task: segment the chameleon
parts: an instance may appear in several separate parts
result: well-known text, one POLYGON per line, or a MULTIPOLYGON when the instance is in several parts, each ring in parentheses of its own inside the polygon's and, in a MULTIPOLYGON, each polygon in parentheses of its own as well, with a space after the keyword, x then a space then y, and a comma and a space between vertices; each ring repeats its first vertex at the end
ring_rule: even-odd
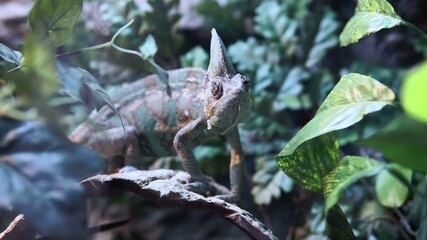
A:
POLYGON ((198 165, 192 149, 214 136, 223 135, 230 145, 230 191, 225 193, 220 191, 217 197, 229 202, 234 202, 240 199, 242 179, 242 162, 244 157, 237 125, 247 120, 249 116, 252 102, 249 93, 250 81, 247 77, 236 72, 223 43, 215 29, 211 30, 210 59, 207 71, 197 68, 185 68, 168 71, 170 90, 170 95, 167 94, 166 87, 155 74, 135 81, 125 86, 112 95, 111 100, 122 117, 123 126, 113 110, 104 106, 100 111, 91 113, 86 121, 73 130, 69 137, 73 142, 85 145, 96 151, 107 160, 122 159, 126 162, 148 156, 155 157, 178 156, 182 162, 183 168, 191 175, 191 181, 188 185, 189 189, 199 190, 212 188, 212 178, 204 175, 198 165))

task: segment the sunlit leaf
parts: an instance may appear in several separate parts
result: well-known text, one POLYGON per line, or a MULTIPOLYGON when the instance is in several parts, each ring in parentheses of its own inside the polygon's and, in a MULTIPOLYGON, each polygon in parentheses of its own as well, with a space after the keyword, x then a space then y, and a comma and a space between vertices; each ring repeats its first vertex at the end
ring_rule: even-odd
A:
POLYGON ((374 148, 379 151, 392 161, 417 171, 426 172, 427 170, 427 138, 426 140, 427 132, 427 124, 415 120, 404 115, 394 119, 381 130, 379 132, 372 136, 359 142, 360 144, 374 148))
POLYGON ((63 239, 83 239, 83 234, 87 227, 86 214, 86 197, 83 187, 79 185, 80 181, 101 171, 105 162, 102 158, 93 151, 72 143, 60 133, 54 131, 43 124, 34 121, 20 122, 2 119, 0 123, 0 205, 24 214, 41 234, 53 235, 63 239))
POLYGON ((4 59, 4 60, 17 66, 20 65, 20 60, 21 62, 22 55, 19 51, 15 51, 11 49, 5 45, 0 43, 0 58, 4 59))
POLYGON ((360 121, 366 114, 380 110, 385 106, 392 103, 395 94, 388 88, 373 78, 355 73, 344 75, 339 82, 330 93, 320 107, 315 117, 302 128, 289 142, 280 152, 278 157, 291 155, 299 145, 308 140, 330 132, 346 128, 360 121))
POLYGON ((151 34, 147 36, 143 44, 139 48, 141 55, 144 59, 148 59, 149 58, 154 57, 154 56, 158 50, 154 37, 151 34))
POLYGON ((276 158, 279 168, 285 172, 291 178, 306 188, 315 191, 321 192, 323 188, 323 177, 333 170, 338 163, 339 159, 338 142, 334 134, 327 134, 307 141, 300 145, 290 154, 282 150, 276 158))
MULTIPOLYGON (((384 206, 393 208, 394 207, 401 207, 406 200, 408 196, 408 186, 399 179, 392 173, 388 170, 384 170, 378 174, 375 184, 375 188, 378 199, 380 203, 384 206)), ((397 164, 390 164, 390 166, 393 170, 398 172, 407 182, 410 182, 412 175, 412 171, 409 169, 401 166, 397 164)))
POLYGON ((333 207, 334 205, 338 203, 339 199, 344 191, 346 189, 352 184, 361 178, 371 176, 376 174, 382 169, 382 165, 381 165, 376 161, 372 159, 362 157, 350 156, 345 156, 339 163, 336 168, 323 178, 324 184, 324 195, 326 199, 326 211, 333 207))
POLYGON ((354 16, 348 21, 344 29, 340 35, 340 42, 341 46, 346 46, 350 44, 358 42, 362 38, 372 33, 374 33, 382 29, 391 28, 404 23, 404 21, 397 15, 392 6, 385 0, 358 0, 358 3, 355 12, 354 16))
POLYGON ((83 0, 37 0, 32 9, 29 16, 29 22, 32 32, 38 39, 43 40, 50 39, 55 46, 60 46, 66 43, 70 37, 75 24, 81 13, 83 0))
POLYGON ((402 105, 405 111, 411 116, 419 120, 423 121, 427 123, 427 96, 426 92, 427 88, 427 82, 426 78, 427 74, 427 62, 425 62, 415 70, 409 73, 406 77, 402 85, 401 92, 401 99, 402 105))

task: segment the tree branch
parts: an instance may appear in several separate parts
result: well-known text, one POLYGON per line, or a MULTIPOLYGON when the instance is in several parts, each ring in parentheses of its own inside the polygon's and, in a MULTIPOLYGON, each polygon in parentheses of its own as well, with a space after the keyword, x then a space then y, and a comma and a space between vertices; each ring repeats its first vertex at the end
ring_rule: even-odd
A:
POLYGON ((158 170, 140 171, 135 171, 105 175, 98 175, 87 179, 81 182, 92 193, 107 193, 118 189, 133 192, 161 206, 193 209, 198 208, 212 211, 222 216, 242 229, 250 236, 255 239, 277 239, 269 229, 251 214, 235 205, 214 197, 205 197, 199 194, 186 189, 185 185, 190 182, 190 176, 186 172, 163 169, 158 170))

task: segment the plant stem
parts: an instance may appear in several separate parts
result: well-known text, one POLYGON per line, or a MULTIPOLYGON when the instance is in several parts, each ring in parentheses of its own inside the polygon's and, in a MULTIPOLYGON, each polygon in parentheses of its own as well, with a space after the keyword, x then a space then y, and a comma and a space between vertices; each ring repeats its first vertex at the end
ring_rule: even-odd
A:
POLYGON ((425 33, 414 25, 412 23, 408 22, 402 20, 404 24, 405 25, 414 31, 419 35, 426 40, 427 40, 427 34, 425 33))

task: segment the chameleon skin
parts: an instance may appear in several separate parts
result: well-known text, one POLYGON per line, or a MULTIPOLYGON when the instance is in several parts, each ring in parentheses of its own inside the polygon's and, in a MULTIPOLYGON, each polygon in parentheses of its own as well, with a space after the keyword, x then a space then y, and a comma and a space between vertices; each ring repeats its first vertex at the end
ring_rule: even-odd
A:
POLYGON ((184 169, 190 174, 193 182, 187 187, 197 189, 212 189, 213 181, 202 173, 193 154, 192 149, 214 136, 224 135, 231 146, 230 169, 230 186, 231 190, 229 194, 216 196, 230 202, 239 201, 241 189, 243 151, 241 145, 237 124, 246 120, 250 114, 251 102, 249 94, 249 80, 236 72, 230 60, 223 43, 213 28, 211 43, 211 58, 207 72, 200 69, 186 68, 168 71, 171 90, 171 98, 167 95, 165 86, 155 74, 129 84, 112 96, 113 102, 123 118, 126 133, 123 128, 117 115, 107 107, 102 108, 98 113, 94 112, 89 116, 89 120, 76 128, 69 137, 73 141, 87 146, 95 150, 109 160, 122 159, 127 162, 147 157, 162 157, 174 155, 178 155, 182 162, 184 169))

